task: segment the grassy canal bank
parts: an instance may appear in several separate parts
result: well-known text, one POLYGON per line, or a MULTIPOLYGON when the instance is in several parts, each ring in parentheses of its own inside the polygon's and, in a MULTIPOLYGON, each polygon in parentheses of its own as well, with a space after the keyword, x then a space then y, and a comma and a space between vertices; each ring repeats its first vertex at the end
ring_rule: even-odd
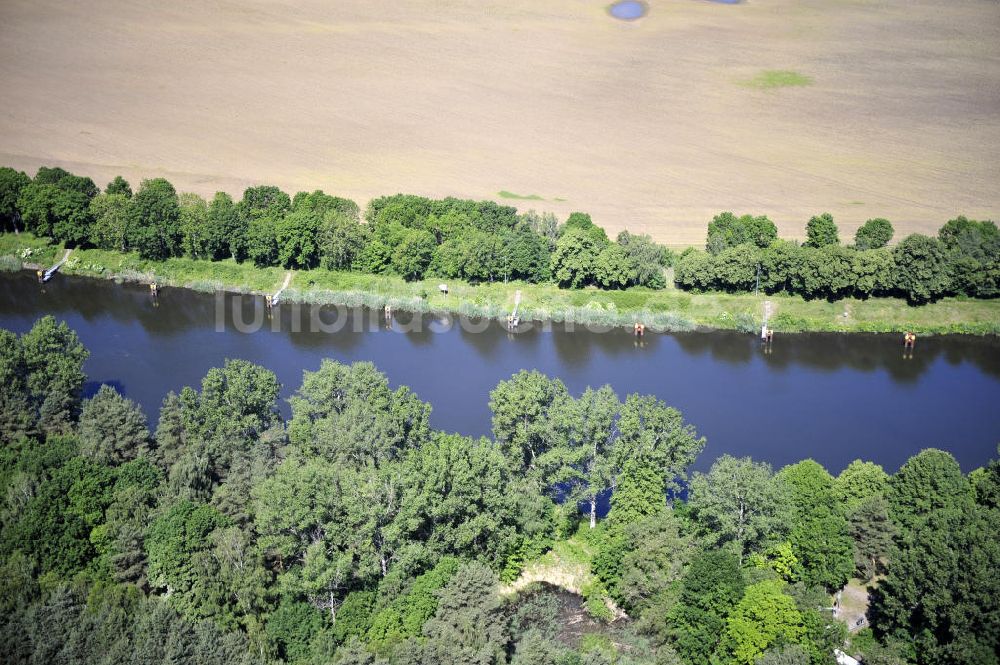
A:
MULTIPOLYGON (((689 293, 670 286, 661 290, 634 288, 623 291, 605 291, 592 288, 577 290, 561 289, 552 284, 500 283, 474 285, 454 280, 428 279, 410 282, 398 277, 318 269, 294 272, 289 288, 282 295, 283 301, 381 308, 385 303, 402 310, 446 312, 503 319, 512 309, 515 291, 522 291, 522 320, 570 321, 580 324, 629 326, 637 320, 659 330, 732 329, 752 331, 759 325, 764 297, 751 294, 689 293), (439 293, 438 284, 447 280, 449 295, 439 293)), ((899 332, 908 330, 923 334, 1000 334, 1000 301, 948 298, 932 304, 912 308, 901 298, 845 299, 832 302, 779 294, 765 297, 772 302, 772 327, 778 332, 899 332)), ((156 282, 162 286, 186 288, 207 292, 274 293, 281 285, 287 272, 279 268, 261 268, 228 260, 215 262, 180 258, 152 262, 135 255, 92 249, 76 249, 61 271, 70 274, 121 281, 156 282)), ((24 233, 19 234, 0 234, 0 269, 11 270, 52 265, 62 253, 62 247, 24 233)))

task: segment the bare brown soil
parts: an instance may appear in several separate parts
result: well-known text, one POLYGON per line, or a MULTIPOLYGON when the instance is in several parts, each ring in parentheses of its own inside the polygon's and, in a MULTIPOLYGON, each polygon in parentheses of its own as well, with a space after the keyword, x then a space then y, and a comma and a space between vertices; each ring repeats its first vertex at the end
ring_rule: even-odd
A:
POLYGON ((105 182, 119 172, 132 180, 165 175, 181 189, 206 194, 264 182, 290 189, 318 188, 359 199, 400 191, 436 196, 494 197, 500 189, 547 199, 514 204, 562 213, 584 209, 612 231, 628 227, 673 244, 700 243, 710 215, 724 209, 770 214, 785 235, 801 236, 804 222, 813 213, 831 211, 846 234, 870 216, 887 216, 899 233, 933 230, 955 213, 996 218, 1000 207, 1000 6, 993 0, 756 0, 733 7, 697 0, 653 0, 648 18, 628 24, 605 14, 606 0, 397 0, 160 2, 7 0, 0 4, 0 163, 32 171, 42 164, 59 164, 105 182), (764 70, 793 70, 814 80, 809 86, 762 90, 744 84, 764 70))

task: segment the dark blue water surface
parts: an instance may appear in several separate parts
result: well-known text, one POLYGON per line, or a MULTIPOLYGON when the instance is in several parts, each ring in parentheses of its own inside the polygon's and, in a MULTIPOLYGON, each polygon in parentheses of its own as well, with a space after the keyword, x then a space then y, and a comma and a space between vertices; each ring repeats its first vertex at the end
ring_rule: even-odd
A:
POLYGON ((635 20, 644 17, 648 10, 648 5, 644 2, 636 0, 622 0, 613 4, 608 7, 608 12, 615 18, 623 20, 635 20))
MULTIPOLYGON (((289 304, 281 306, 276 331, 267 326, 255 333, 238 333, 232 322, 233 295, 222 300, 223 332, 216 331, 217 296, 164 288, 155 307, 146 288, 57 275, 48 285, 39 285, 29 273, 0 275, 0 327, 23 333, 44 313, 68 321, 92 353, 86 365, 90 390, 107 381, 143 405, 154 423, 163 395, 186 385, 197 386, 205 372, 228 358, 244 358, 272 369, 281 381, 285 398, 301 384, 303 370, 316 370, 323 358, 373 361, 395 385, 407 384, 433 406, 433 426, 474 436, 490 433, 489 390, 520 369, 536 369, 562 379, 573 393, 609 382, 622 397, 631 392, 654 394, 679 409, 709 442, 696 467, 704 469, 720 454, 750 455, 778 466, 811 456, 835 474, 856 457, 876 461, 892 471, 921 448, 932 446, 950 450, 968 471, 993 456, 1000 434, 1000 343, 996 338, 920 337, 913 359, 905 359, 896 335, 778 335, 768 356, 753 337, 734 333, 647 334, 640 346, 629 331, 569 331, 560 325, 511 335, 498 323, 482 323, 482 332, 469 332, 438 318, 426 319, 421 331, 399 332, 404 315, 387 331, 378 312, 354 312, 340 332, 293 332, 293 319, 305 331, 314 310, 324 321, 333 322, 335 310, 303 307, 298 319, 289 304)), ((261 298, 244 297, 236 306, 243 321, 264 309, 261 298)))

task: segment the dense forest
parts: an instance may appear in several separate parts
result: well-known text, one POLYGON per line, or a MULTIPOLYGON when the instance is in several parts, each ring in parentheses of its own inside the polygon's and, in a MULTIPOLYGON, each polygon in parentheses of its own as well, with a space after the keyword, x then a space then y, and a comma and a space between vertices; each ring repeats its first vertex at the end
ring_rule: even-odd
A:
POLYGON ((165 395, 156 423, 110 385, 85 391, 87 351, 67 325, 46 316, 23 336, 0 330, 0 479, 3 489, 0 517, 0 660, 6 663, 312 663, 723 664, 831 664, 837 648, 876 664, 998 663, 1000 646, 1000 460, 965 475, 947 451, 924 449, 891 475, 873 463, 856 461, 835 477, 811 459, 775 471, 766 463, 724 456, 703 472, 688 472, 706 442, 677 410, 648 395, 618 396, 607 386, 572 395, 560 381, 523 370, 490 392, 493 438, 474 439, 431 429, 430 406, 405 387, 395 388, 370 362, 347 366, 330 360, 304 375, 285 421, 278 409, 279 384, 272 371, 237 359, 207 371, 200 385, 165 395), (845 610, 832 617, 839 591, 852 578, 871 589, 863 628, 845 610), (528 576, 545 562, 549 574, 528 576), (610 493, 610 511, 598 509, 610 493))
POLYGON ((614 241, 586 213, 571 213, 563 223, 550 213, 524 212, 490 201, 427 198, 401 194, 373 199, 363 213, 354 201, 316 191, 290 195, 273 186, 248 187, 239 201, 220 191, 209 202, 194 194, 179 194, 165 178, 145 180, 136 193, 120 175, 101 192, 92 180, 60 169, 42 167, 33 179, 11 168, 0 168, 0 230, 24 230, 73 246, 92 246, 107 250, 138 253, 143 259, 162 260, 176 255, 215 261, 227 259, 262 266, 308 269, 320 266, 330 269, 395 274, 409 280, 432 276, 466 280, 473 283, 515 280, 558 283, 561 287, 619 289, 641 286, 657 289, 667 286, 666 266, 675 265, 674 282, 684 290, 783 293, 833 300, 846 297, 899 296, 916 305, 948 296, 994 298, 1000 295, 1000 232, 994 223, 958 217, 945 223, 936 237, 912 234, 890 247, 893 225, 883 218, 870 219, 856 231, 853 244, 842 244, 833 217, 824 213, 808 220, 805 244, 778 239, 776 226, 765 216, 719 214, 709 223, 706 251, 686 250, 678 257, 648 236, 621 232, 614 241))

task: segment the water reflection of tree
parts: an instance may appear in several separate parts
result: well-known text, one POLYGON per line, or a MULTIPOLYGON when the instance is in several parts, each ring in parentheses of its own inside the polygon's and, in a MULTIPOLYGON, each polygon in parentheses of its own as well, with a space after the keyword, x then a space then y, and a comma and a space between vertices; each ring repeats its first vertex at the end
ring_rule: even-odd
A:
MULTIPOLYGON (((920 336, 914 353, 904 355, 899 334, 779 334, 765 355, 756 336, 730 332, 672 334, 678 346, 688 355, 709 357, 724 364, 741 365, 760 357, 772 369, 783 370, 799 366, 827 372, 848 368, 865 372, 885 370, 895 382, 908 384, 917 381, 939 358, 953 366, 968 362, 992 377, 1000 377, 1000 341, 994 337, 946 336, 920 336)), ((34 319, 44 312, 61 317, 76 315, 90 322, 104 318, 127 324, 137 322, 151 337, 170 336, 189 330, 216 325, 217 295, 166 287, 155 302, 145 285, 129 284, 60 275, 42 286, 29 271, 4 275, 0 281, 0 309, 7 314, 34 319)), ((439 334, 425 316, 422 327, 402 334, 416 347, 428 346, 436 335, 457 336, 486 360, 494 360, 506 341, 526 346, 525 350, 536 349, 545 335, 551 335, 558 361, 579 370, 590 366, 597 355, 614 359, 637 353, 658 353, 665 336, 650 332, 639 340, 628 330, 618 328, 596 333, 580 325, 550 324, 551 332, 544 332, 542 324, 532 323, 527 330, 509 334, 501 323, 489 322, 481 333, 462 329, 458 317, 453 318, 452 330, 439 334)), ((382 313, 365 310, 347 310, 348 322, 336 332, 310 332, 310 317, 315 306, 304 305, 297 309, 286 303, 271 314, 279 317, 278 331, 299 348, 347 352, 358 347, 373 328, 380 325, 382 313), (299 332, 293 332, 291 316, 299 316, 299 332), (363 333, 354 332, 360 322, 363 333)), ((262 310, 263 300, 255 296, 224 294, 225 330, 234 332, 233 306, 235 302, 243 322, 250 323, 263 314, 263 330, 271 330, 272 322, 262 310)), ((411 314, 399 312, 393 328, 407 328, 411 314)))
POLYGON ((707 333, 703 332, 674 334, 674 338, 680 347, 689 355, 707 355, 714 359, 727 364, 744 364, 749 362, 756 356, 760 354, 760 344, 756 337, 740 333, 724 332, 707 333))
POLYGON ((690 355, 707 355, 715 360, 734 365, 747 363, 760 356, 769 367, 782 370, 798 366, 826 372, 838 371, 846 368, 864 372, 884 370, 898 383, 913 383, 941 357, 953 365, 969 362, 991 376, 1000 377, 1000 339, 962 336, 921 336, 913 353, 904 353, 900 336, 895 334, 791 334, 777 336, 769 353, 765 354, 758 339, 751 335, 723 332, 710 333, 683 333, 674 336, 679 346, 690 355))
POLYGON ((623 328, 597 329, 590 329, 579 324, 567 325, 561 323, 552 325, 552 333, 553 345, 561 362, 577 368, 587 367, 595 358, 595 354, 612 360, 632 356, 637 352, 650 354, 656 352, 662 341, 662 336, 648 332, 641 338, 635 336, 631 330, 623 328))
POLYGON ((505 349, 513 343, 523 352, 532 354, 539 347, 542 331, 532 324, 522 326, 518 331, 508 331, 502 322, 480 319, 466 319, 464 323, 460 317, 456 317, 453 333, 457 335, 461 343, 474 350, 480 358, 488 362, 499 362, 505 349))
POLYGON ((3 276, 0 280, 0 303, 4 312, 11 314, 38 317, 44 312, 57 316, 75 314, 88 321, 107 316, 119 322, 132 322, 142 310, 143 300, 152 308, 148 288, 137 285, 118 285, 113 282, 73 277, 58 274, 48 283, 40 285, 33 274, 26 272, 3 276))
POLYGON ((293 306, 283 305, 277 308, 278 315, 282 317, 280 329, 295 348, 302 350, 321 350, 328 351, 330 355, 342 354, 346 355, 360 347, 366 336, 377 330, 378 320, 374 312, 360 308, 343 308, 315 305, 301 305, 293 306), (293 326, 293 320, 297 320, 297 324, 293 326))

